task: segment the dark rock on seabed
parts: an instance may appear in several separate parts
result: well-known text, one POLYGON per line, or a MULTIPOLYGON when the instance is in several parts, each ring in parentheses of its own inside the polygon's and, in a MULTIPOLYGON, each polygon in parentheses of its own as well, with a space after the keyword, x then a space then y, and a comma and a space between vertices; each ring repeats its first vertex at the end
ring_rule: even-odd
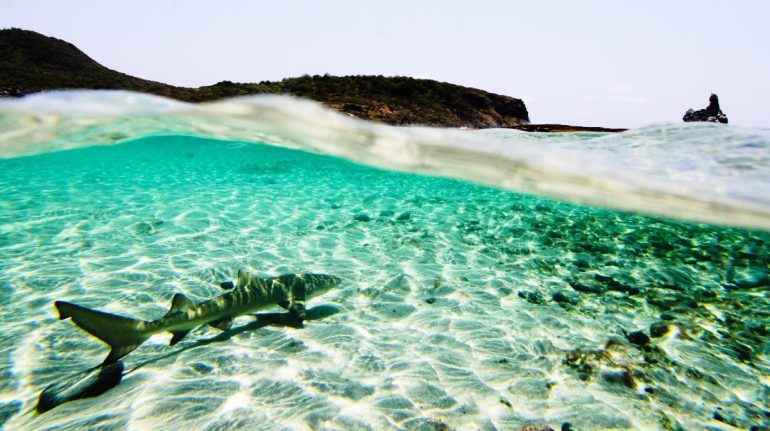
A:
POLYGON ((592 284, 584 283, 574 280, 569 280, 568 283, 573 289, 579 292, 595 294, 600 294, 605 292, 606 288, 601 287, 597 285, 592 284))
POLYGON ((640 346, 644 346, 650 342, 650 337, 641 331, 635 331, 628 334, 627 337, 628 341, 632 343, 640 346))
POLYGON ((654 323, 650 325, 650 337, 656 338, 664 336, 669 330, 669 324, 663 321, 659 321, 654 323))
POLYGON ((523 425, 520 431, 555 431, 551 427, 545 424, 537 423, 528 423, 523 425))
POLYGON ((541 293, 536 291, 529 291, 523 290, 516 293, 520 298, 524 299, 528 302, 538 305, 545 303, 545 299, 541 293))
POLYGON ((358 221, 367 222, 371 221, 371 217, 368 214, 364 213, 359 213, 354 216, 354 220, 358 221))
POLYGON ((563 303, 573 305, 577 305, 580 303, 580 299, 579 295, 575 292, 571 292, 566 293, 560 292, 555 292, 551 295, 553 300, 558 303, 563 303))

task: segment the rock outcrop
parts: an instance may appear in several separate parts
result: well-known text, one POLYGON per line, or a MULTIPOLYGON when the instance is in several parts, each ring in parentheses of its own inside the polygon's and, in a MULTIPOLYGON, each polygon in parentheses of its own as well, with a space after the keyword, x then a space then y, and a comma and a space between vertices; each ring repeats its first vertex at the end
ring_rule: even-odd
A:
POLYGON ((688 122, 717 122, 727 124, 728 120, 727 116, 722 112, 719 106, 718 96, 715 94, 711 94, 708 107, 704 109, 695 111, 692 109, 688 109, 683 118, 683 121, 688 122))
POLYGON ((0 29, 0 96, 15 97, 40 91, 56 89, 121 89, 154 94, 190 102, 199 102, 252 94, 285 94, 312 99, 354 117, 395 125, 418 125, 482 128, 491 127, 510 127, 529 123, 529 114, 522 100, 477 89, 431 80, 406 77, 306 75, 274 82, 238 83, 223 81, 213 85, 196 88, 179 87, 130 76, 104 67, 70 43, 34 32, 20 29, 0 29))

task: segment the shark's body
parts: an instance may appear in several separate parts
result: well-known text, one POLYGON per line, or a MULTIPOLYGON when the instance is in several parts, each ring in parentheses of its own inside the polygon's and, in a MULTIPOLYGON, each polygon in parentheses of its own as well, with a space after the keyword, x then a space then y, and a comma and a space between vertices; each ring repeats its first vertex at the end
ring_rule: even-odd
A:
POLYGON ((131 352, 153 335, 164 332, 169 332, 173 334, 171 345, 177 344, 191 329, 207 324, 225 330, 230 328, 234 317, 256 311, 263 308, 277 304, 287 309, 297 318, 303 319, 305 315, 304 301, 308 298, 319 295, 342 282, 338 277, 322 274, 287 274, 275 277, 256 277, 244 271, 238 271, 237 282, 233 290, 210 300, 197 304, 182 294, 177 294, 173 297, 171 308, 167 314, 160 319, 149 321, 134 319, 94 310, 63 301, 55 301, 60 319, 71 318, 80 327, 109 345, 111 350, 104 363, 114 362, 131 352))

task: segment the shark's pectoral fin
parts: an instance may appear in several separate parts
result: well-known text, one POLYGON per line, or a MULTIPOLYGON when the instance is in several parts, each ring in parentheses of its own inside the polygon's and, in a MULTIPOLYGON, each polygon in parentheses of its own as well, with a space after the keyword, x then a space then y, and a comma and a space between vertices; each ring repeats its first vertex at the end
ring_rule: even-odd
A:
POLYGON ((209 325, 215 328, 225 331, 229 330, 232 327, 233 323, 233 318, 231 317, 227 317, 229 318, 224 318, 216 321, 210 322, 209 325))
POLYGON ((288 309, 290 316, 301 321, 306 319, 306 310, 304 302, 296 301, 291 303, 288 309))
POLYGON ((288 300, 284 300, 284 301, 277 302, 277 306, 278 305, 282 308, 286 309, 287 310, 289 309, 290 303, 288 300))
POLYGON ((172 346, 176 344, 184 338, 190 331, 191 330, 183 330, 185 331, 180 331, 172 332, 173 335, 169 345, 172 346))

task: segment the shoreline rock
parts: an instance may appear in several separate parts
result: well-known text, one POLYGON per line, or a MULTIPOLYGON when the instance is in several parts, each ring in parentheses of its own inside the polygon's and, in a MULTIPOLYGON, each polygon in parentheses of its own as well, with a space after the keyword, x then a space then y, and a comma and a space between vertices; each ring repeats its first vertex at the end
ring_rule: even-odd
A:
POLYGON ((718 96, 712 93, 709 99, 709 104, 707 108, 699 110, 688 109, 683 117, 683 122, 710 122, 726 124, 728 123, 728 118, 721 110, 719 105, 718 96))
POLYGON ((561 133, 588 132, 613 133, 623 132, 629 129, 622 128, 611 128, 588 126, 579 126, 556 124, 522 124, 509 127, 509 128, 519 130, 530 132, 561 133))

